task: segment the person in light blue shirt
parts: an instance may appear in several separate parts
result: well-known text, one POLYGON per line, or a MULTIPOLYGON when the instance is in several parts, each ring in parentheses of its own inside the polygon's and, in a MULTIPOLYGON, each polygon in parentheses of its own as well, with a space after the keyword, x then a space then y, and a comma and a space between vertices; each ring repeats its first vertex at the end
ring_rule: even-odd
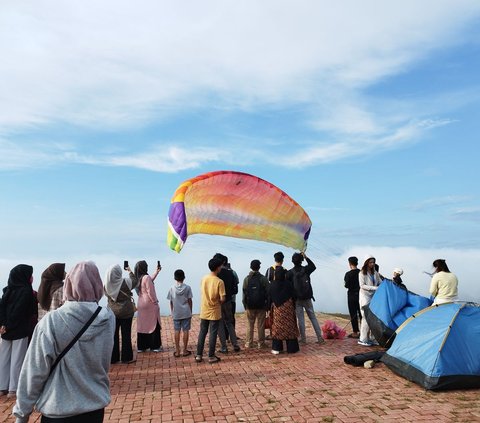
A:
POLYGON ((185 274, 183 270, 179 269, 174 272, 175 283, 170 289, 166 299, 170 301, 170 306, 174 327, 175 349, 174 356, 177 357, 191 355, 191 351, 188 349, 189 331, 191 327, 192 307, 192 299, 193 297, 191 287, 184 283, 185 278, 185 274), (183 351, 181 354, 180 341, 181 332, 183 332, 183 351))

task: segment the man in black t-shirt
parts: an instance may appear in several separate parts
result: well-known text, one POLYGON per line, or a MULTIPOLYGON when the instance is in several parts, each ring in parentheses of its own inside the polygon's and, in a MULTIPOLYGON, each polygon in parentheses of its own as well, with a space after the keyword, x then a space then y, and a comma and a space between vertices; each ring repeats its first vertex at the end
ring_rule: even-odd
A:
POLYGON ((222 268, 218 274, 218 276, 224 283, 226 295, 226 300, 222 305, 222 320, 219 327, 218 334, 221 344, 221 348, 220 352, 225 354, 228 353, 226 331, 228 331, 229 337, 235 352, 240 351, 233 322, 234 317, 232 307, 232 298, 236 288, 235 283, 235 278, 232 270, 227 268, 227 257, 219 253, 218 253, 213 257, 222 260, 222 268))
POLYGON ((348 291, 347 292, 348 307, 351 320, 352 330, 354 331, 347 337, 354 338, 359 338, 359 320, 361 319, 361 315, 359 301, 359 274, 360 270, 357 268, 358 264, 358 258, 353 256, 348 258, 348 262, 351 270, 347 272, 344 277, 345 287, 348 291))

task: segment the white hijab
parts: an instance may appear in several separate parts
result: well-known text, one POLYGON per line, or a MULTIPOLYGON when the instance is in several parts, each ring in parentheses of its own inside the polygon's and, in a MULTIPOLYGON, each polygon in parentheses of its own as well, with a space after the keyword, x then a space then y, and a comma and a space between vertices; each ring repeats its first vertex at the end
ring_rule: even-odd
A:
POLYGON ((107 270, 106 275, 106 282, 104 287, 107 295, 113 299, 113 301, 117 301, 117 298, 124 280, 131 291, 132 284, 130 278, 123 278, 121 266, 117 264, 112 266, 107 270))

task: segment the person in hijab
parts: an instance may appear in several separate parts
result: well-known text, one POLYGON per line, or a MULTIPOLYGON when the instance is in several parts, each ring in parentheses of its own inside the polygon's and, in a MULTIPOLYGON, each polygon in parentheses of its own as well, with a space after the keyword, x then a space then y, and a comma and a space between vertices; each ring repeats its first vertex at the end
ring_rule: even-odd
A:
POLYGON ((63 304, 63 289, 64 283, 63 281, 66 275, 65 270, 65 263, 54 263, 45 269, 41 276, 41 281, 38 289, 37 298, 39 303, 41 316, 40 318, 44 316, 46 312, 55 310, 63 304))
POLYGON ((133 317, 136 310, 132 295, 132 291, 137 285, 137 279, 128 266, 126 269, 130 274, 130 278, 123 278, 122 268, 117 264, 110 267, 106 273, 106 280, 104 288, 108 301, 108 305, 115 315, 116 324, 114 336, 114 341, 111 362, 113 364, 119 361, 126 364, 134 362, 131 337, 131 330, 133 317), (119 333, 121 329, 122 340, 121 355, 120 350, 119 333))
POLYGON ((45 315, 36 328, 21 371, 17 393, 17 399, 13 411, 18 423, 27 422, 34 407, 42 414, 41 422, 83 422, 96 423, 103 422, 104 409, 111 401, 108 374, 113 344, 113 335, 115 327, 115 315, 106 307, 100 307, 98 303, 103 294, 103 285, 97 266, 92 262, 80 262, 73 267, 66 277, 64 288, 65 303, 62 307, 45 315), (63 357, 60 355, 82 329, 87 328, 84 332, 63 357), (60 358, 56 367, 52 365, 60 358), (92 319, 90 326, 85 325, 92 319))
POLYGON ((31 329, 32 317, 35 313, 36 305, 36 300, 34 296, 32 287, 33 275, 33 267, 25 264, 21 264, 14 267, 10 272, 7 286, 3 291, 3 296, 0 302, 0 332, 1 336, 0 345, 0 395, 15 396, 21 369, 28 346, 28 339, 31 329))
POLYGON ((295 353, 299 351, 299 344, 298 339, 299 333, 297 323, 294 293, 293 281, 286 279, 287 270, 281 265, 276 265, 274 269, 270 272, 271 281, 270 285, 271 311, 273 316, 272 323, 272 354, 280 354, 283 350, 283 341, 286 342, 287 353, 295 353))
POLYGON ((155 352, 159 352, 163 351, 161 339, 161 329, 159 304, 155 290, 154 281, 158 274, 161 270, 161 266, 157 266, 156 270, 151 277, 148 274, 148 266, 146 261, 138 261, 135 266, 135 276, 138 281, 138 287, 137 289, 138 297, 137 332, 137 351, 140 353, 149 350, 155 352))

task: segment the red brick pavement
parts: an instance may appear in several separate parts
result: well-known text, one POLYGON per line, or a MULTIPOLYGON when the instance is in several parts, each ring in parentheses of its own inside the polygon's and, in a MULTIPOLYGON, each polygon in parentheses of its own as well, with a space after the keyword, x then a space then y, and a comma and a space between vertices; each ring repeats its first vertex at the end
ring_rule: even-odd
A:
MULTIPOLYGON (((165 422, 174 423, 209 422, 396 422, 480 422, 480 392, 476 390, 454 391, 435 393, 427 391, 394 374, 381 363, 371 369, 357 368, 343 364, 343 356, 369 350, 356 344, 356 339, 327 340, 325 345, 316 345, 313 329, 307 325, 308 343, 298 354, 273 356, 269 350, 247 350, 222 356, 222 361, 216 364, 196 363, 193 356, 177 358, 173 356, 173 329, 171 319, 164 316, 162 335, 165 353, 139 353, 137 362, 129 365, 115 364, 110 371, 112 400, 106 411, 105 421, 118 423, 137 422, 165 422)), ((11 412, 13 401, 2 397, 0 401, 0 421, 12 421, 11 412)), ((198 317, 193 318, 190 348, 194 350, 198 329, 198 317)), ((237 333, 245 340, 245 317, 240 314, 237 318, 237 333)), ((29 421, 39 421, 39 415, 35 413, 29 421)), ((346 321, 334 318, 342 327, 346 321)), ((321 322, 326 319, 326 315, 318 315, 321 322)))

